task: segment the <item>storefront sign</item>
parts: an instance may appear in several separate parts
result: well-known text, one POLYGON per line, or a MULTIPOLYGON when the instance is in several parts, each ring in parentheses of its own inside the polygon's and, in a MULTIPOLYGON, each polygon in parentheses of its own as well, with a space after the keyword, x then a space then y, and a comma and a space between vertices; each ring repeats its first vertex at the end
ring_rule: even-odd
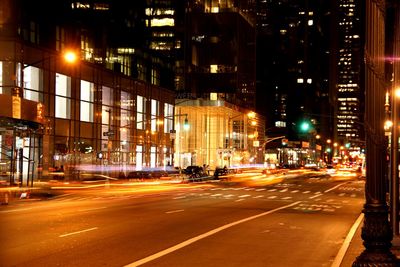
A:
POLYGON ((21 119, 21 98, 16 96, 12 96, 12 117, 17 119, 21 119))

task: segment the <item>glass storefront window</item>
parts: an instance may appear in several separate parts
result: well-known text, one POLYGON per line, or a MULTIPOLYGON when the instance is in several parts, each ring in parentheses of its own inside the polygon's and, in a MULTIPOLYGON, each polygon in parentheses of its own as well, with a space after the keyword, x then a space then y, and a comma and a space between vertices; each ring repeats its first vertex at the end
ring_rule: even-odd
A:
POLYGON ((110 88, 105 86, 102 86, 102 104, 108 106, 112 106, 113 104, 113 89, 110 88))
POLYGON ((56 73, 55 95, 55 117, 60 118, 66 119, 70 119, 71 115, 70 107, 71 87, 71 77, 66 76, 58 73, 56 73))
POLYGON ((94 88, 94 84, 83 80, 81 80, 80 109, 80 120, 82 121, 89 122, 93 122, 93 114, 94 88))
POLYGON ((151 102, 151 131, 157 131, 157 126, 159 111, 159 101, 152 99, 151 102))
POLYGON ((153 146, 151 147, 150 156, 150 166, 151 168, 155 168, 156 167, 157 153, 157 147, 153 146))
POLYGON ((143 165, 143 146, 141 145, 137 145, 136 148, 136 170, 141 170, 143 165))
POLYGON ((42 73, 41 69, 35 67, 29 66, 24 69, 24 98, 30 100, 40 102, 38 101, 42 101, 42 73))
POLYGON ((171 130, 173 130, 173 125, 174 113, 173 115, 174 110, 174 106, 170 104, 166 103, 164 105, 164 132, 166 133, 170 133, 171 130))
POLYGON ((136 128, 139 129, 144 129, 144 121, 146 109, 145 108, 145 103, 146 99, 142 96, 137 95, 137 104, 136 108, 137 112, 136 117, 136 128))

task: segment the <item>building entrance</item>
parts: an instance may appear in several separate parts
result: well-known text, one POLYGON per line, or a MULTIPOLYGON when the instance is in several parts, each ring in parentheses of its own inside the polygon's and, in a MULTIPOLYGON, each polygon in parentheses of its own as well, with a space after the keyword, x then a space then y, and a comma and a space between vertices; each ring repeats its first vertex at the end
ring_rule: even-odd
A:
POLYGON ((8 118, 0 118, 0 182, 11 186, 15 185, 24 186, 33 186, 33 181, 39 179, 41 174, 42 136, 40 124, 31 122, 27 122, 8 118))

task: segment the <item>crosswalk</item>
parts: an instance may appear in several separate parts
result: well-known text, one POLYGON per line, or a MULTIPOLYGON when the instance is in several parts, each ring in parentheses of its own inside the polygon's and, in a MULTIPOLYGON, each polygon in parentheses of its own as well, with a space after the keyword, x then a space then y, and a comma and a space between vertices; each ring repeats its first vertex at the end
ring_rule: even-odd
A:
MULTIPOLYGON (((224 188, 216 187, 211 188, 205 187, 188 188, 187 190, 176 192, 168 192, 157 194, 158 195, 171 196, 171 199, 178 200, 178 199, 201 198, 223 199, 230 200, 244 200, 248 199, 263 200, 279 200, 286 201, 294 199, 297 196, 312 200, 320 200, 319 197, 323 195, 321 191, 315 191, 304 189, 295 188, 291 185, 286 187, 284 184, 279 184, 273 188, 236 187, 228 187, 224 188)), ((119 200, 139 198, 146 196, 144 193, 143 195, 125 193, 117 194, 97 195, 73 195, 69 194, 61 195, 51 198, 52 201, 90 201, 95 200, 100 201, 115 200, 119 200)), ((345 200, 347 198, 352 198, 363 197, 363 190, 359 187, 343 186, 338 188, 338 190, 330 193, 345 200)), ((331 201, 329 198, 327 202, 331 201)))

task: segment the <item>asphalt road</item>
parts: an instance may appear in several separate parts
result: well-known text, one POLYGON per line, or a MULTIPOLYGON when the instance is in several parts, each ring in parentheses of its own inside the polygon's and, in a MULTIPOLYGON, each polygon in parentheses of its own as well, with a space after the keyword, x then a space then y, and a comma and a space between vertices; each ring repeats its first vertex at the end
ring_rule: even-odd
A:
POLYGON ((31 201, 0 207, 0 266, 195 266, 271 266, 275 267, 308 266, 331 266, 349 230, 360 214, 364 200, 364 182, 356 179, 317 177, 303 177, 287 176, 287 179, 277 178, 275 182, 259 183, 255 180, 192 184, 153 186, 152 190, 124 187, 102 188, 72 192, 44 201, 31 201))

